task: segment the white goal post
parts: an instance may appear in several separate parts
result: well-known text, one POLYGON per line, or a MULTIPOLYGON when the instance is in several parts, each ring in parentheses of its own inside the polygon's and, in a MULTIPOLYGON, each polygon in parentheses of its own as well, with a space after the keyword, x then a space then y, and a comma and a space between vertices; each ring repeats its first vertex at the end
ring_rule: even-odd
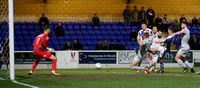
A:
POLYGON ((14 12, 13 7, 13 0, 8 0, 8 11, 9 17, 8 15, 9 19, 8 17, 9 21, 9 47, 10 51, 9 49, 10 53, 9 51, 10 59, 10 79, 13 80, 15 79, 15 75, 14 64, 14 23, 13 19, 14 21, 13 10, 14 12))

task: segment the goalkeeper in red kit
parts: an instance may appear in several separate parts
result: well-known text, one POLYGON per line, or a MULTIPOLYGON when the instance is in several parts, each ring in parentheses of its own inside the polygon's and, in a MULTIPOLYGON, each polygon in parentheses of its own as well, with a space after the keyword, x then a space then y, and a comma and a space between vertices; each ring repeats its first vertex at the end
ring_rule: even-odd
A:
POLYGON ((33 53, 36 59, 36 60, 33 64, 31 71, 30 70, 29 75, 32 75, 33 72, 36 67, 40 61, 40 59, 51 59, 52 61, 52 70, 51 74, 54 75, 61 75, 55 72, 56 67, 57 59, 55 56, 50 53, 48 53, 54 51, 54 49, 48 48, 47 45, 46 45, 49 39, 48 34, 50 33, 50 29, 49 27, 45 27, 44 29, 44 33, 41 34, 36 37, 33 44, 33 53), (47 52, 48 51, 50 52, 47 52))

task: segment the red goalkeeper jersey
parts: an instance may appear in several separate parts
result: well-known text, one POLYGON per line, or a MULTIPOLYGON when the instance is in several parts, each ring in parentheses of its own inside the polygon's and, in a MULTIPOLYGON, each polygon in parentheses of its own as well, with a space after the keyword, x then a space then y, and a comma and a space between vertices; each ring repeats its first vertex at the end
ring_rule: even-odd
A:
POLYGON ((41 34, 36 37, 32 46, 33 46, 33 51, 43 50, 47 49, 47 43, 49 39, 48 35, 45 33, 43 33, 41 34))

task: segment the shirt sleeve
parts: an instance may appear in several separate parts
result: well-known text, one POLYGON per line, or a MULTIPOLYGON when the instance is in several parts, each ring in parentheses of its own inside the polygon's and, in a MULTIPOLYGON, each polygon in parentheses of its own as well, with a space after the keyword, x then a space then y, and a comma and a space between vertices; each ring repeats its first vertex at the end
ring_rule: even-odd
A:
POLYGON ((184 34, 186 33, 186 29, 181 30, 185 33, 184 34))
POLYGON ((47 47, 47 43, 49 38, 47 35, 46 38, 45 36, 42 42, 42 45, 45 50, 47 47))
POLYGON ((148 41, 144 40, 142 41, 143 45, 147 44, 147 42, 148 41))

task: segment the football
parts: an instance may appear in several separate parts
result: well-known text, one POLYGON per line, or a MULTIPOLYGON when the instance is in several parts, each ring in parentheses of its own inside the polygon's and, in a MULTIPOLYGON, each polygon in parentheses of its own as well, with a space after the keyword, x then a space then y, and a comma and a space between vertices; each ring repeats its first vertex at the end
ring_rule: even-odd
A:
POLYGON ((102 67, 103 66, 99 63, 96 63, 95 67, 96 65, 96 69, 100 70, 102 67))

